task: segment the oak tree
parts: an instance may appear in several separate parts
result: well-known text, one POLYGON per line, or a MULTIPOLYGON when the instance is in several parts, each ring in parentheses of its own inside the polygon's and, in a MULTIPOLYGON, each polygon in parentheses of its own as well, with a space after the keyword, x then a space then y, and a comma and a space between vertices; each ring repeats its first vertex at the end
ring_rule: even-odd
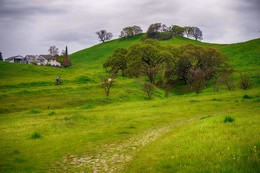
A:
POLYGON ((97 34, 100 41, 104 43, 106 41, 110 40, 113 36, 114 35, 110 32, 105 31, 107 30, 99 30, 101 31, 97 31, 96 34, 97 34))

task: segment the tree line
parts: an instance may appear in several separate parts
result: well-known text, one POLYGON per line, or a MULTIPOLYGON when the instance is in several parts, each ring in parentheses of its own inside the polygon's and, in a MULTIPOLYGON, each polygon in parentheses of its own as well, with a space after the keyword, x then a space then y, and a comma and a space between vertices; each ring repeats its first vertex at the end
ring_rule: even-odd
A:
MULTIPOLYGON (((164 24, 160 23, 154 23, 149 26, 147 31, 146 34, 147 34, 146 38, 152 38, 160 40, 164 40, 169 39, 173 37, 173 35, 185 36, 188 38, 193 38, 196 40, 202 40, 203 38, 203 34, 201 30, 197 27, 187 26, 182 27, 177 25, 172 25, 168 27, 164 24)), ((143 32, 143 31, 140 26, 133 25, 135 26, 128 26, 122 29, 119 36, 121 38, 125 38, 140 34, 143 32)), ((99 41, 104 42, 109 40, 112 39, 113 35, 112 33, 105 30, 101 30, 96 32, 97 36, 98 34, 99 41)))
MULTIPOLYGON (((230 66, 227 61, 227 57, 217 50, 212 48, 206 48, 189 44, 178 47, 162 44, 157 39, 146 39, 141 42, 131 45, 128 49, 124 48, 117 48, 112 55, 107 59, 103 65, 104 69, 113 76, 120 75, 127 77, 145 77, 149 81, 145 83, 144 88, 148 95, 151 95, 150 91, 156 86, 165 89, 166 91, 178 85, 187 85, 191 91, 198 93, 204 88, 208 87, 209 83, 220 84, 224 84, 229 88, 232 75, 234 70, 230 66)), ((244 81, 249 80, 244 75, 244 81)))

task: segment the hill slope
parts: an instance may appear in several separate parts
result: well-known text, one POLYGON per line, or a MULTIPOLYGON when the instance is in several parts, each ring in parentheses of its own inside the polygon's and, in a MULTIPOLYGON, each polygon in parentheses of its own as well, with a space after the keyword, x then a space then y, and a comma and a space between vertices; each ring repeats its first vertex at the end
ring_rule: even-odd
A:
POLYGON ((131 38, 115 40, 86 49, 82 50, 71 55, 73 66, 65 69, 19 64, 0 63, 0 158, 6 158, 0 160, 0 172, 103 172, 197 172, 253 172, 260 169, 260 140, 259 79, 260 39, 253 40, 243 43, 225 45, 204 43, 180 37, 176 37, 163 43, 178 46, 189 43, 219 49, 228 56, 235 70, 248 73, 254 78, 254 88, 245 91, 238 89, 231 91, 222 90, 214 93, 211 87, 198 95, 194 93, 179 95, 173 92, 167 99, 162 90, 156 89, 155 100, 147 100, 141 89, 142 85, 142 80, 119 77, 112 89, 111 94, 108 98, 100 86, 100 76, 105 73, 102 66, 107 57, 112 54, 115 49, 121 47, 128 47, 132 44, 140 41, 142 35, 131 38), (60 74, 63 85, 54 85, 55 79, 60 74), (227 116, 231 117, 235 121, 226 123, 224 121, 227 116))

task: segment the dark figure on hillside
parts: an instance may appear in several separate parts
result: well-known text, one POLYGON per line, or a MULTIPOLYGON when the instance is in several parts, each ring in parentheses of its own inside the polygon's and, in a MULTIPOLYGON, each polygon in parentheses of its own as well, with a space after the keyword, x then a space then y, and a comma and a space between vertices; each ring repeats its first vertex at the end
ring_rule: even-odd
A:
POLYGON ((57 85, 60 84, 61 80, 60 81, 60 77, 59 75, 56 79, 56 83, 57 85))

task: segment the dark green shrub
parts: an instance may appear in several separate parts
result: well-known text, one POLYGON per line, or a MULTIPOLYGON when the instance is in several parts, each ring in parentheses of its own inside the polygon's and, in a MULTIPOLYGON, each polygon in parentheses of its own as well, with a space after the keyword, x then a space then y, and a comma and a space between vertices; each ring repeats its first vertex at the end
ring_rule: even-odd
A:
POLYGON ((235 121, 235 119, 234 118, 230 116, 226 116, 224 120, 224 123, 230 122, 230 123, 235 121))
POLYGON ((245 95, 244 94, 243 99, 252 99, 252 97, 247 95, 245 95))
POLYGON ((34 132, 31 136, 32 139, 37 139, 41 138, 41 137, 40 133, 36 132, 34 132))

